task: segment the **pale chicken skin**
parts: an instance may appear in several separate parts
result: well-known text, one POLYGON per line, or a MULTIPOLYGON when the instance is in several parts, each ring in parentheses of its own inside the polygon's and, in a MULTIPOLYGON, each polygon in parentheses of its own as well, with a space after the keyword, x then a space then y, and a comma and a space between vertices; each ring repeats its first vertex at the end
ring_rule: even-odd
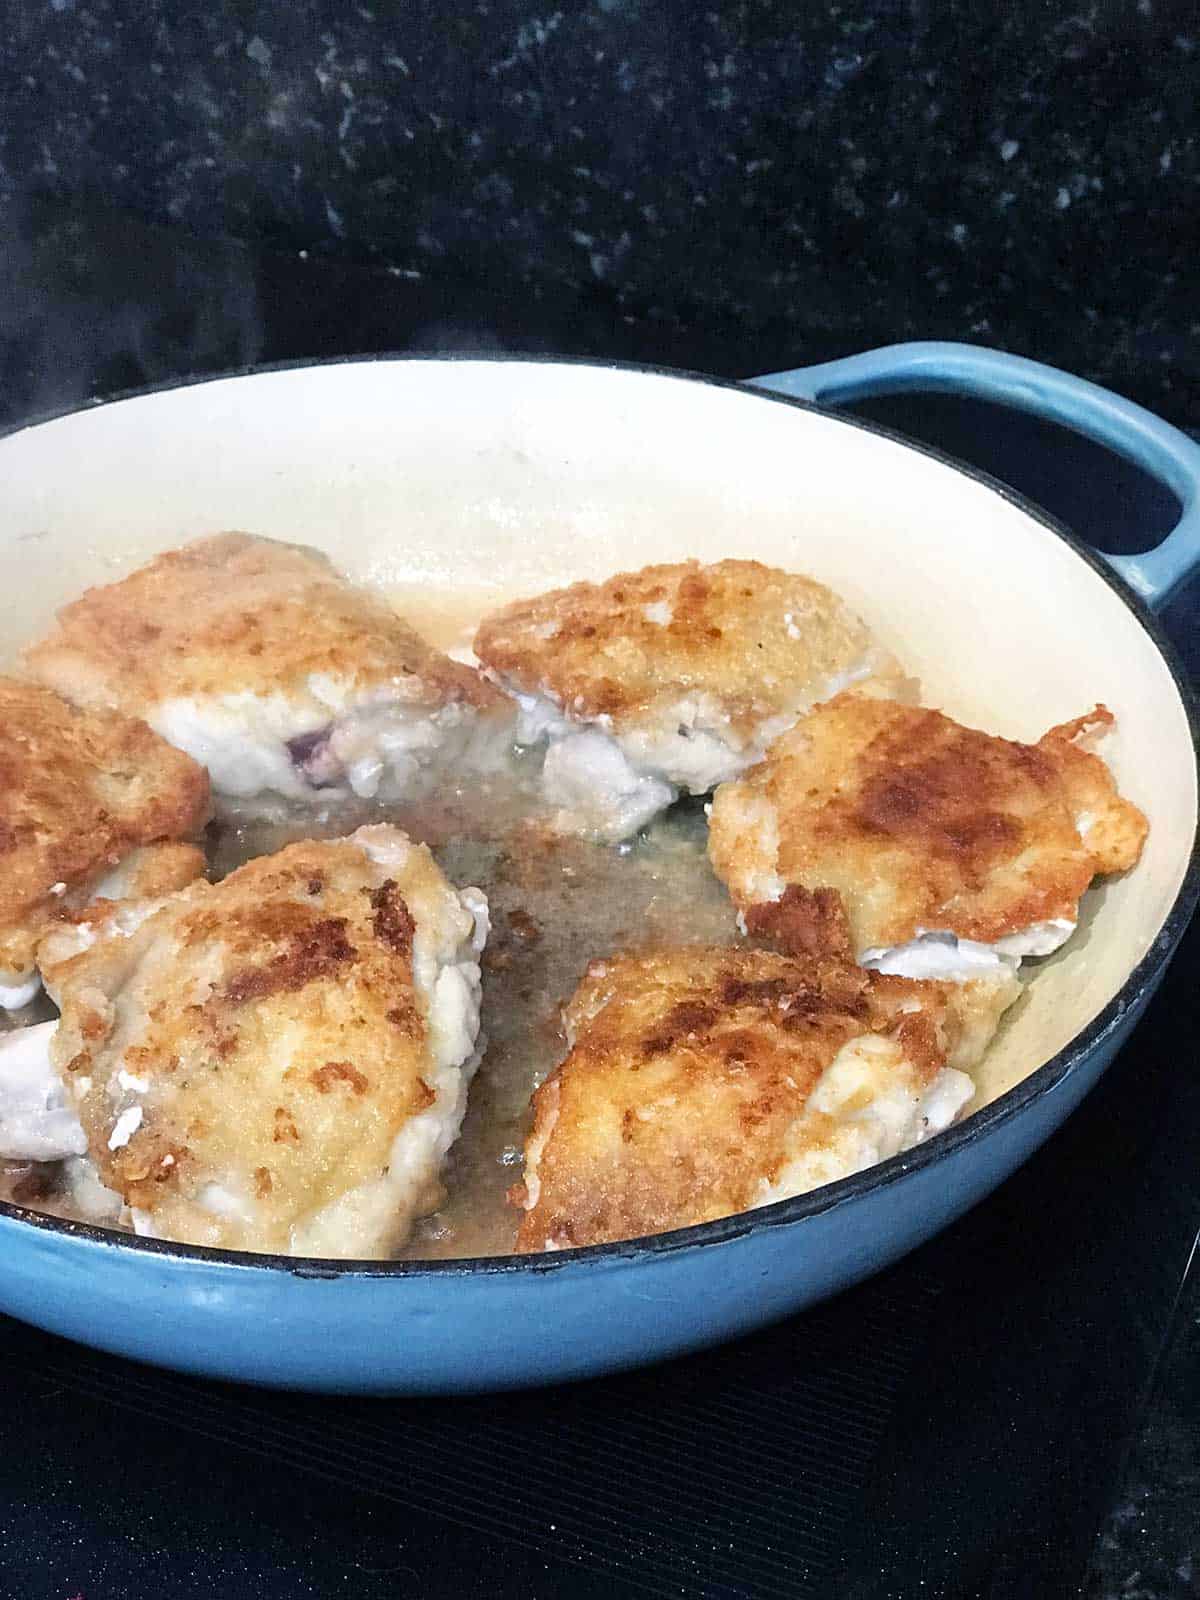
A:
POLYGON ((201 882, 164 900, 94 912, 58 931, 42 951, 47 986, 63 1013, 49 1045, 102 1183, 119 1197, 139 1233, 197 1244, 298 1255, 364 1257, 387 1255, 405 1241, 414 1220, 441 1202, 440 1166, 461 1125, 479 1030, 480 954, 487 930, 486 902, 477 890, 454 890, 423 846, 381 824, 336 841, 299 843, 247 864, 216 885, 201 882))
POLYGON ((243 801, 266 796, 323 804, 352 793, 363 798, 409 799, 426 793, 448 774, 482 770, 501 756, 511 742, 513 707, 478 671, 451 660, 423 640, 378 594, 348 582, 319 551, 241 533, 225 533, 167 552, 115 584, 92 589, 59 613, 56 629, 24 654, 29 672, 77 704, 113 706, 140 717, 208 768, 217 797, 243 801))
POLYGON ((153 733, 145 723, 107 710, 78 711, 46 687, 0 676, 0 1005, 19 1006, 38 993, 36 951, 39 940, 53 923, 99 893, 111 899, 178 888, 204 872, 204 856, 192 841, 203 829, 210 813, 209 783, 204 770, 153 733))
POLYGON ((1050 952, 1075 930, 1081 896, 1097 875, 1126 871, 1137 863, 1149 826, 1140 809, 1120 796, 1108 766, 1081 743, 1112 726, 1113 716, 1102 706, 1026 745, 962 726, 936 711, 865 697, 841 696, 810 713, 772 747, 761 766, 715 793, 710 815, 709 856, 715 871, 728 887, 749 931, 800 950, 837 937, 867 963, 904 962, 912 975, 957 975, 999 960, 1050 952))
POLYGON ((581 583, 512 604, 484 620, 475 637, 475 653, 486 669, 521 704, 518 737, 525 744, 547 743, 542 787, 562 829, 614 840, 628 836, 682 793, 703 794, 760 759, 769 742, 814 704, 854 683, 871 684, 877 693, 900 693, 907 685, 899 666, 837 595, 813 580, 752 561, 726 560, 708 566, 692 561, 619 574, 600 584, 581 583))
POLYGON ((564 1014, 569 1054, 534 1095, 534 1123, 525 1147, 525 1176, 509 1198, 524 1209, 517 1251, 539 1252, 633 1238, 713 1220, 813 1189, 896 1154, 949 1125, 975 1092, 968 1072, 982 1056, 1003 1011, 1020 991, 1015 976, 955 986, 879 975, 833 956, 799 961, 776 953, 742 948, 684 947, 594 961, 564 1014))

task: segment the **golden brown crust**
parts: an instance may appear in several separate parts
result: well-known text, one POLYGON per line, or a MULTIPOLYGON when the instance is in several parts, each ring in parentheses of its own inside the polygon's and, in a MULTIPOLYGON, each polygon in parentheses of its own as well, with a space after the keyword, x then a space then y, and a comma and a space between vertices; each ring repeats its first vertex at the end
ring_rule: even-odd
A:
MULTIPOLYGON (((618 574, 601 584, 583 582, 511 605, 483 620, 475 639, 475 652, 483 664, 523 692, 548 695, 577 720, 608 718, 615 729, 644 722, 688 696, 712 697, 738 740, 750 739, 761 723, 820 697, 829 678, 858 668, 874 647, 868 628, 831 591, 815 581, 752 561, 726 560, 704 567, 694 560, 618 574)), ((897 663, 880 650, 874 663, 876 676, 902 681, 897 663)))
POLYGON ((835 890, 845 902, 855 951, 907 942, 921 929, 951 931, 962 937, 989 942, 1051 918, 1076 919, 1079 898, 1097 873, 1126 869, 1137 861, 1148 828, 1144 815, 1118 794, 1107 766, 1075 743, 1082 733, 1113 721, 1103 706, 1028 746, 966 728, 935 711, 857 696, 841 696, 811 713, 774 744, 762 764, 715 794, 711 817, 709 859, 745 911, 772 897, 761 890, 766 878, 807 891, 835 890))
POLYGON ((832 957, 799 961, 771 952, 734 948, 683 947, 593 962, 564 1015, 572 1049, 534 1096, 535 1121, 526 1149, 526 1179, 509 1197, 518 1205, 533 1201, 520 1226, 517 1248, 520 1253, 636 1237, 732 1214, 758 1204, 789 1162, 828 1136, 828 1117, 805 1109, 817 1082, 843 1046, 870 1034, 897 1043, 917 1093, 951 1060, 962 1063, 966 998, 959 986, 885 977, 832 957))
POLYGON ((1111 773, 1100 756, 1081 747, 1080 741, 1107 731, 1116 721, 1106 707, 1096 706, 1091 712, 1049 730, 1038 743, 1052 758, 1059 770, 1070 810, 1077 816, 1091 817, 1084 842, 1100 875, 1127 871, 1137 864, 1148 832, 1148 821, 1138 808, 1118 797, 1111 773))
POLYGON ((751 937, 771 944, 785 954, 807 958, 828 954, 847 961, 854 958, 844 903, 838 891, 826 888, 810 891, 799 885, 788 884, 779 900, 748 906, 745 915, 746 932, 751 937))
POLYGON ((414 979, 412 940, 399 941, 378 929, 381 892, 395 921, 441 917, 450 888, 424 846, 412 846, 405 861, 381 866, 354 839, 301 843, 247 864, 216 885, 201 882, 174 896, 124 937, 103 937, 70 959, 47 965, 47 981, 64 1012, 53 1047, 56 1062, 75 1085, 82 1124, 103 1179, 167 1237, 239 1248, 288 1250, 291 1226, 386 1169, 396 1131, 431 1103, 429 1051, 423 1001, 414 979), (201 1205, 203 1185, 216 1182, 255 1206, 254 1218, 218 1217, 201 1205), (122 1105, 121 1072, 131 1076, 143 1116, 125 1144, 110 1148, 122 1105))
MULTIPOLYGON (((202 830, 210 810, 208 774, 187 756, 169 746, 144 723, 113 712, 76 710, 48 689, 12 678, 0 678, 0 967, 13 973, 31 970, 38 936, 93 883, 141 847, 189 838, 202 830)), ((180 858, 143 857, 143 871, 175 878, 181 869, 180 858)))
POLYGON ((167 895, 185 887, 206 874, 206 859, 203 851, 198 845, 180 842, 164 842, 141 848, 124 859, 119 880, 120 895, 115 897, 110 894, 107 898, 152 899, 167 895))
POLYGON ((397 699, 432 708, 454 701, 482 708, 502 706, 498 693, 472 669, 454 662, 427 644, 381 598, 344 580, 321 552, 241 533, 225 533, 164 553, 116 584, 91 589, 59 613, 57 629, 24 655, 29 671, 77 703, 114 705, 137 712, 174 697, 221 695, 245 690, 258 695, 293 691, 315 673, 364 691, 385 686, 397 699))

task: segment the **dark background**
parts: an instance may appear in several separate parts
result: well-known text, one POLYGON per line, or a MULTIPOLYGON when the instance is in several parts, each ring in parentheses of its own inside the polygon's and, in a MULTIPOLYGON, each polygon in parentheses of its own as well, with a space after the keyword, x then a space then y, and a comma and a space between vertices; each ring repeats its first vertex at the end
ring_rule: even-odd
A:
MULTIPOLYGON (((561 9, 514 0, 397 5, 12 2, 0 10, 0 425, 138 385, 262 362, 367 351, 478 348, 643 360, 743 377, 915 336, 986 342, 1085 374, 1197 429, 1200 34, 1194 7, 1149 0, 1071 6, 879 0, 865 6, 604 1, 561 9)), ((728 1350, 623 1379, 501 1400, 362 1403, 268 1396, 156 1374, 0 1322, 0 1595, 6 1600, 293 1596, 669 1594, 735 1600, 780 1594, 1141 1600, 1200 1595, 1200 1288, 1188 1270, 1200 1215, 1194 932, 1132 1044, 1068 1126, 989 1203, 886 1277, 728 1350)), ((867 414, 987 467, 1108 549, 1144 548, 1170 526, 1174 503, 1140 474, 1062 432, 960 401, 910 396, 862 408, 867 414)), ((1192 677, 1200 666, 1195 582, 1164 616, 1192 677)))
POLYGON ((44 323, 35 373, 8 373, 8 391, 31 408, 55 403, 65 380, 62 343, 88 343, 103 380, 158 375, 183 359, 216 367, 279 346, 280 301, 309 301, 313 341, 350 347, 486 342, 753 373, 908 337, 963 337, 1040 358, 1113 385, 1181 422, 1194 416, 1200 369, 1200 309, 1196 295, 1200 26, 1194 5, 1163 0, 1100 0, 1065 6, 1038 0, 870 0, 870 4, 601 0, 558 8, 517 0, 196 4, 186 0, 12 0, 0 10, 0 187, 9 292, 0 311, 8 337, 44 323), (266 286, 235 260, 212 287, 188 263, 160 285, 134 220, 267 246, 280 260, 266 286), (310 275, 314 262, 376 267, 380 273, 332 317, 310 275), (78 246, 96 230, 95 212, 116 212, 100 262, 78 246), (45 200, 67 202, 48 223, 45 200))

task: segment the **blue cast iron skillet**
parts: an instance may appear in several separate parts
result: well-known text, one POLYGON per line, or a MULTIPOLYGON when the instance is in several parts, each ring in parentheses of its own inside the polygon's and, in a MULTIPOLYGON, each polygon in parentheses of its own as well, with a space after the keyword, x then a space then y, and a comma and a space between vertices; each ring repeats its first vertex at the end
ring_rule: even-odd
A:
MULTIPOLYGON (((1015 1169, 1072 1111, 1105 1069, 1151 998, 1200 894, 1200 861, 1194 840, 1186 876, 1158 936, 1115 997, 1069 1045, 996 1101, 917 1149, 811 1193, 738 1216, 637 1241, 538 1256, 395 1263, 308 1260, 227 1252, 136 1238, 0 1204, 0 1308, 32 1324, 103 1349, 193 1373, 311 1391, 388 1394, 469 1392, 549 1383, 632 1367, 718 1342, 790 1314, 882 1268, 965 1212, 1015 1169)), ((787 405, 822 406, 905 389, 940 390, 997 401, 1061 422, 1112 447, 1166 482, 1182 503, 1179 525, 1157 549, 1143 555, 1099 558, 1039 510, 990 483, 1105 577, 1150 636, 1176 681, 1196 744, 1197 714, 1190 687, 1152 614, 1200 560, 1200 445, 1132 403, 1059 371, 993 351, 952 344, 908 344, 751 382, 787 405)))

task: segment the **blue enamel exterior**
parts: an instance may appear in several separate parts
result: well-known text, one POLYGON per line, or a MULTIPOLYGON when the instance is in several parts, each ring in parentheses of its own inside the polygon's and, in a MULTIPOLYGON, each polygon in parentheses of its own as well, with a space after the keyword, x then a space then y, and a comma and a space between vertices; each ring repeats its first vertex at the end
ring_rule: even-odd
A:
POLYGON ((1023 1111, 929 1163, 889 1162, 887 1177, 790 1221, 784 1208, 635 1245, 488 1263, 407 1264, 351 1269, 190 1250, 0 1216, 0 1304, 18 1318, 85 1343, 188 1372, 270 1386, 354 1394, 477 1392, 575 1379, 651 1362, 729 1339, 806 1307, 892 1263, 977 1203, 1042 1143, 1092 1087, 1128 1033, 1153 989, 1150 985, 1136 1006, 1053 1087, 1034 1097, 1023 1111))
POLYGON ((828 405, 843 404, 872 396, 906 391, 946 392, 995 401, 1060 423, 1105 444, 1163 481, 1181 501, 1181 516, 1174 530, 1155 550, 1131 556, 1107 555, 1103 557, 1151 606, 1159 607, 1200 561, 1200 445, 1178 429, 1125 398, 1053 367, 990 349, 951 342, 911 342, 888 347, 809 368, 751 379, 755 387, 828 405))
MULTIPOLYGON (((996 1102, 915 1150, 829 1187, 748 1214, 638 1242, 544 1255, 460 1262, 343 1264, 235 1254, 137 1239, 0 1206, 0 1310, 84 1343, 183 1371, 258 1384, 328 1392, 399 1394, 470 1392, 543 1384, 606 1373, 711 1345, 791 1314, 883 1268, 951 1222, 993 1190, 1054 1131, 1095 1083, 1131 1030, 1163 974, 1200 891, 1200 870, 1195 853, 1185 884, 1155 944, 1108 1007, 1066 1050, 996 1102)), ((1160 600, 1197 560, 1195 505, 1200 452, 1188 439, 1121 399, 1035 364, 961 346, 915 344, 758 382, 796 397, 837 400, 898 387, 941 387, 1008 400, 1079 427, 1164 476, 1184 502, 1186 516, 1167 542, 1125 575, 1143 594, 1160 600)))

